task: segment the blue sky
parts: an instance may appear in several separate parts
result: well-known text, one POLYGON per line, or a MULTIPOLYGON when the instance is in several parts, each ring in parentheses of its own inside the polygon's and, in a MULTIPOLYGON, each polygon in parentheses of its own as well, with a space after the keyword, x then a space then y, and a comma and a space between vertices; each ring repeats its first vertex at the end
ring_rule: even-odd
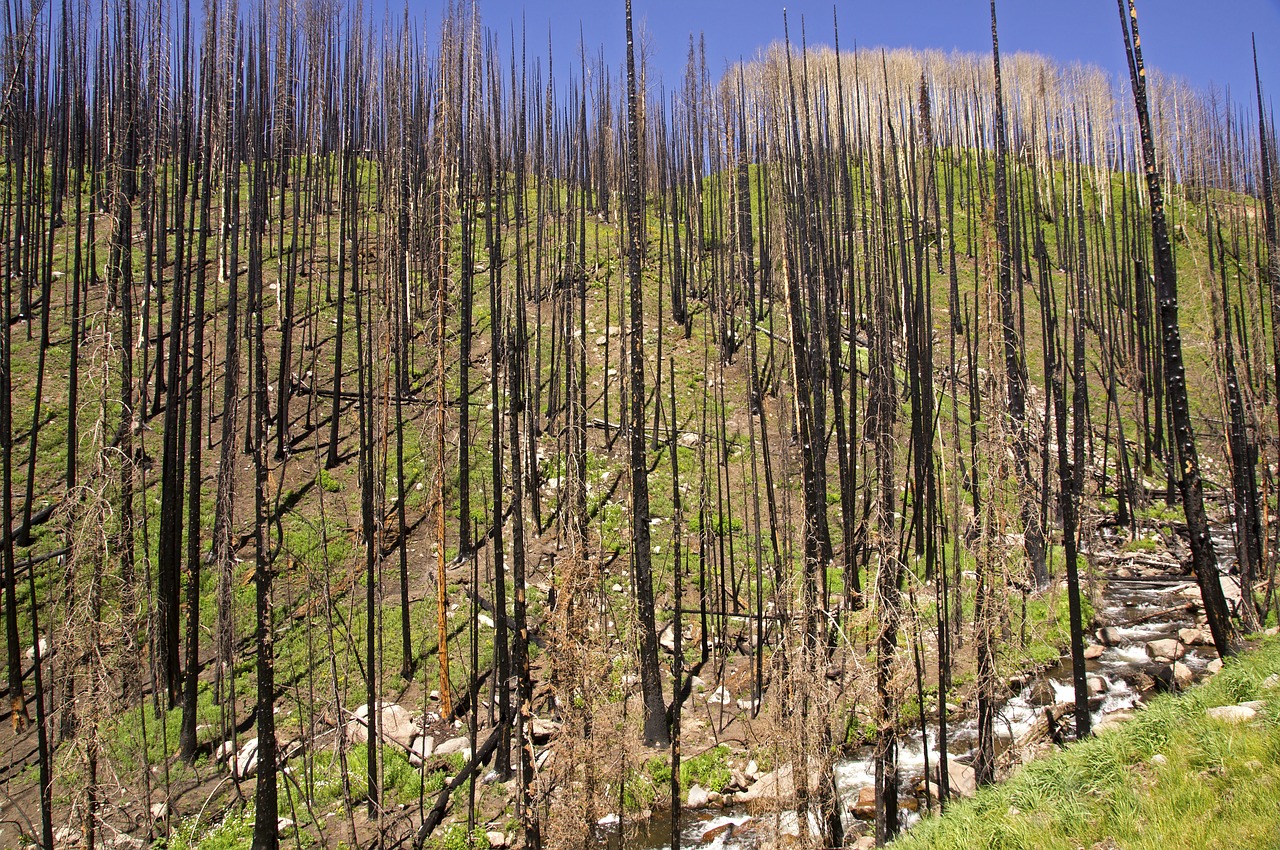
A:
MULTIPOLYGON (((1264 90, 1272 102, 1280 105, 1280 0, 1139 0, 1139 20, 1146 64, 1184 77, 1197 86, 1229 86, 1236 101, 1254 96, 1249 34, 1256 31, 1264 90)), ((782 8, 787 6, 793 41, 798 41, 802 17, 810 44, 832 44, 832 0, 633 0, 633 16, 649 32, 653 63, 668 87, 677 85, 687 56, 689 34, 705 34, 709 68, 714 77, 738 57, 748 58, 783 35, 782 8)), ((867 0, 838 3, 841 46, 921 47, 984 52, 991 50, 987 0, 867 0)), ((1006 0, 998 6, 1002 51, 1035 51, 1063 61, 1082 60, 1119 73, 1125 69, 1116 0, 1006 0)), ((530 53, 544 53, 549 28, 554 42, 558 68, 576 64, 580 30, 592 55, 603 45, 607 62, 618 68, 625 49, 622 0, 478 0, 484 23, 506 38, 514 21, 517 39, 522 15, 527 23, 530 53)), ((419 0, 409 0, 411 10, 423 16, 419 22, 428 33, 436 26, 440 5, 419 0)))

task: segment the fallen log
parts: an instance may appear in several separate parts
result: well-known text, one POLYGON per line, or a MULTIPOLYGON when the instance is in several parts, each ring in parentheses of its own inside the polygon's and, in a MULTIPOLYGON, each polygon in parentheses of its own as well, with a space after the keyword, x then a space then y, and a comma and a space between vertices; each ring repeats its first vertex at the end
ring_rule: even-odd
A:
POLYGON ((414 847, 420 850, 426 840, 443 819, 446 813, 451 796, 456 789, 462 786, 481 765, 487 763, 496 750, 499 742, 501 729, 496 727, 488 738, 463 769, 441 789, 432 808, 425 817, 415 836, 414 847))
POLYGON ((1187 611, 1191 611, 1199 607, 1197 603, 1189 601, 1181 605, 1170 608, 1157 611, 1138 617, 1120 625, 1124 627, 1142 624, 1152 620, 1178 613, 1187 611))

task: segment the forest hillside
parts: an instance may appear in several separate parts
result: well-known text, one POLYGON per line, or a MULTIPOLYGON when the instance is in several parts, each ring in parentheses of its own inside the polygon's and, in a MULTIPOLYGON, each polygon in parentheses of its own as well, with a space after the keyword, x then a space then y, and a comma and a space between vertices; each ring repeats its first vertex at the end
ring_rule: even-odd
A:
MULTIPOLYGON (((448 4, 437 24, 327 1, 11 5, 5 19, 0 222, 0 528, 5 679, 0 734, 0 847, 163 848, 877 846, 1050 750, 1224 669, 1199 692, 1274 703, 1275 691, 1231 670, 1276 622, 1277 470, 1280 466, 1280 290, 1274 125, 1260 84, 1245 103, 1228 103, 1144 68, 1136 9, 1121 2, 1115 44, 1129 59, 1130 77, 1000 51, 994 2, 990 55, 806 47, 783 16, 777 45, 715 79, 694 42, 681 80, 653 80, 630 23, 625 65, 609 68, 589 47, 536 60, 513 35, 485 31, 473 3, 448 4)), ((968 805, 1024 807, 1012 789, 968 805)), ((1239 664, 1272 663, 1274 643, 1239 664)))

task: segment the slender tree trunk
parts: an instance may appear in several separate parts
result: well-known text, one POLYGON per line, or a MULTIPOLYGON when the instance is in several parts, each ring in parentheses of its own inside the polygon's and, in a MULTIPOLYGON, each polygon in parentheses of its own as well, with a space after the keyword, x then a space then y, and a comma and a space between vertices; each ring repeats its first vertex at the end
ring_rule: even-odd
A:
POLYGON ((1150 202, 1151 232, 1156 271, 1157 298, 1159 307, 1168 404, 1173 422, 1181 474, 1179 483, 1192 551, 1192 562, 1215 646, 1222 657, 1234 654, 1240 647, 1239 635, 1229 616, 1207 518, 1195 436, 1191 421, 1179 324, 1176 269, 1165 220, 1163 195, 1147 103, 1146 80, 1138 30, 1135 0, 1129 0, 1127 17, 1123 0, 1118 0, 1119 9, 1141 139, 1146 181, 1150 202))
POLYGON ((638 100, 630 0, 626 2, 628 128, 627 133, 627 201, 628 271, 630 291, 629 352, 629 376, 630 398, 628 428, 632 498, 631 523, 631 555, 639 631, 641 687, 644 703, 644 739, 649 745, 666 745, 669 735, 660 677, 651 560, 649 498, 645 438, 645 406, 643 292, 641 253, 644 227, 638 123, 638 100))

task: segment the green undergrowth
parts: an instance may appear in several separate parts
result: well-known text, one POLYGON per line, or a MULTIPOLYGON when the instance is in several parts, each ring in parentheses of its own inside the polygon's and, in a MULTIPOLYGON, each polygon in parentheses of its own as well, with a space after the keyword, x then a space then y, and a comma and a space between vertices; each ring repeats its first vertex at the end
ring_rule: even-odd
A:
POLYGON ((1172 850, 1180 848, 1280 848, 1280 688, 1270 676, 1280 671, 1280 640, 1272 638, 1252 652, 1229 661, 1220 675, 1180 696, 1160 696, 1124 725, 1031 763, 1006 783, 984 789, 975 798, 955 804, 944 816, 929 818, 891 845, 900 850, 1084 848, 1172 850), (1261 699, 1265 704, 1252 721, 1233 725, 1207 717, 1206 708, 1261 699))
MULTIPOLYGON (((732 772, 729 764, 730 748, 726 745, 720 744, 681 760, 680 768, 680 786, 683 797, 687 800, 688 790, 696 784, 712 792, 723 791, 732 781, 732 772)), ((671 763, 668 756, 660 755, 648 759, 640 770, 633 771, 625 783, 624 794, 629 807, 652 807, 656 804, 669 807, 670 799, 671 763)))

